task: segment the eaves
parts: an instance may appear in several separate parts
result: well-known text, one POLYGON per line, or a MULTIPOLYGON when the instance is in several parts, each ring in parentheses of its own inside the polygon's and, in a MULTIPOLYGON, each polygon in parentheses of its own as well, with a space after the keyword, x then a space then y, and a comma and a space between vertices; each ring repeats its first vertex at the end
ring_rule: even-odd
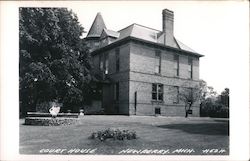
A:
POLYGON ((95 50, 90 54, 95 55, 99 53, 104 52, 108 50, 112 49, 127 43, 129 42, 133 42, 142 44, 153 47, 164 50, 173 51, 179 54, 188 55, 188 56, 203 57, 204 55, 194 52, 192 52, 176 48, 164 45, 164 44, 157 43, 145 40, 130 36, 129 36, 114 42, 108 45, 98 49, 95 50))

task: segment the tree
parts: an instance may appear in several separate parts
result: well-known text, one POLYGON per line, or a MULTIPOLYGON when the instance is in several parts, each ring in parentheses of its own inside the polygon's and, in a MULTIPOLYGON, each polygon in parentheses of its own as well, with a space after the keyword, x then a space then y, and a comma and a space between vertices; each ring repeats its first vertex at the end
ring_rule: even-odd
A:
POLYGON ((198 86, 195 87, 198 87, 200 90, 200 96, 201 94, 200 99, 201 103, 202 102, 206 100, 208 98, 213 97, 217 97, 217 93, 212 86, 208 86, 207 84, 204 80, 200 80, 200 82, 198 86))
POLYGON ((188 117, 188 115, 191 110, 192 105, 197 101, 198 101, 203 97, 201 96, 205 95, 204 93, 204 87, 206 84, 206 82, 204 81, 200 81, 198 85, 196 85, 191 88, 191 83, 187 81, 188 82, 183 83, 183 88, 180 90, 179 95, 179 99, 185 103, 185 117, 188 117))
POLYGON ((195 102, 199 100, 200 96, 199 89, 197 88, 182 88, 181 92, 179 94, 179 99, 185 103, 185 117, 188 117, 189 111, 190 111, 192 106, 195 102))
POLYGON ((208 86, 207 89, 207 96, 202 100, 201 105, 201 116, 218 117, 229 117, 229 90, 228 88, 224 88, 226 89, 220 93, 222 94, 218 95, 213 89, 213 88, 208 86))
POLYGON ((224 91, 221 92, 220 98, 222 105, 223 105, 228 108, 229 106, 229 88, 225 88, 224 91))
POLYGON ((183 83, 183 85, 181 86, 185 87, 181 89, 179 93, 179 99, 185 103, 185 117, 188 117, 189 111, 191 110, 192 106, 195 102, 201 103, 205 101, 208 97, 216 96, 217 94, 211 86, 207 86, 207 84, 204 80, 200 80, 198 85, 193 85, 188 81, 183 83))
POLYGON ((85 95, 88 95, 89 88, 88 84, 91 79, 91 66, 90 55, 85 43, 80 37, 84 31, 84 28, 80 25, 76 14, 64 8, 20 8, 19 13, 19 55, 20 53, 19 69, 20 87, 19 85, 20 95, 20 107, 23 109, 24 113, 28 110, 35 110, 36 105, 41 102, 56 100, 63 103, 66 108, 68 106, 79 105, 84 102, 85 95))

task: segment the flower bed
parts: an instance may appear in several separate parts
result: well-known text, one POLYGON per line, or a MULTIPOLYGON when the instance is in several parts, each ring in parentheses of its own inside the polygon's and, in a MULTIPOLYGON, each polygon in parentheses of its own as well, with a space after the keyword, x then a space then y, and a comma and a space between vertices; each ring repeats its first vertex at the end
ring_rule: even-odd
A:
MULTIPOLYGON (((27 117, 51 117, 51 114, 49 113, 33 112, 27 112, 27 117)), ((59 113, 58 112, 57 117, 65 117, 70 118, 68 117, 73 118, 78 118, 79 114, 77 113, 59 113)))
POLYGON ((101 141, 103 141, 109 138, 113 138, 115 140, 122 140, 126 139, 129 140, 136 139, 137 137, 136 132, 134 131, 125 130, 115 129, 110 129, 109 127, 109 129, 96 132, 93 132, 90 137, 91 139, 95 139, 97 138, 101 141))
POLYGON ((60 117, 60 118, 44 117, 26 117, 25 120, 25 125, 29 125, 44 126, 52 126, 69 125, 74 124, 78 122, 78 119, 76 118, 66 118, 60 117))

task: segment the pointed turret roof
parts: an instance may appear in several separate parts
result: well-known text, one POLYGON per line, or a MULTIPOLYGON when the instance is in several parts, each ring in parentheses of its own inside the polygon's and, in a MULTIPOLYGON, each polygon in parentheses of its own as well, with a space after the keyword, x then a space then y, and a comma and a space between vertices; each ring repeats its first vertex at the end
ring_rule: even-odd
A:
POLYGON ((106 28, 104 21, 100 12, 98 13, 97 14, 93 23, 87 35, 88 39, 90 37, 100 37, 101 34, 104 28, 105 30, 106 28))

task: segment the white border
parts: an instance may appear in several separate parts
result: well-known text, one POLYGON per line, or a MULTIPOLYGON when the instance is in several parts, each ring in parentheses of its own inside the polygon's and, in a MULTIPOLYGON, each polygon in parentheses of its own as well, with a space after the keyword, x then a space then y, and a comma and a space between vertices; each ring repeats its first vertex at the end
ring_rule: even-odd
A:
MULTIPOLYGON (((80 155, 72 156, 65 155, 61 156, 39 155, 18 155, 19 147, 19 124, 18 97, 19 92, 18 87, 18 63, 18 7, 25 6, 34 6, 47 7, 56 6, 58 7, 74 5, 79 5, 80 1, 76 1, 68 2, 70 1, 38 2, 30 1, 18 2, 0 1, 0 19, 1 23, 0 30, 1 40, 0 38, 1 60, 0 64, 1 66, 1 123, 1 149, 0 154, 1 160, 61 160, 139 160, 151 160, 155 159, 160 160, 249 160, 249 62, 249 39, 237 40, 235 46, 238 43, 247 43, 248 45, 247 53, 235 53, 235 66, 235 70, 231 71, 232 75, 232 79, 230 80, 230 103, 231 107, 230 116, 230 156, 136 156, 103 156, 99 155, 91 156, 92 155, 84 156, 80 155)), ((242 1, 238 3, 244 3, 248 8, 248 2, 242 1)), ((193 3, 202 3, 205 1, 201 2, 196 1, 193 3)), ((215 4, 220 2, 210 1, 215 4)), ((96 4, 104 2, 97 1, 96 4)), ((106 3, 117 3, 112 1, 106 3)), ((136 2, 143 4, 143 1, 136 2)), ((245 34, 249 36, 249 31, 245 34)), ((154 5, 156 2, 151 1, 154 5)), ((233 11, 237 13, 241 11, 233 11)), ((249 15, 247 21, 249 21, 249 15)))

